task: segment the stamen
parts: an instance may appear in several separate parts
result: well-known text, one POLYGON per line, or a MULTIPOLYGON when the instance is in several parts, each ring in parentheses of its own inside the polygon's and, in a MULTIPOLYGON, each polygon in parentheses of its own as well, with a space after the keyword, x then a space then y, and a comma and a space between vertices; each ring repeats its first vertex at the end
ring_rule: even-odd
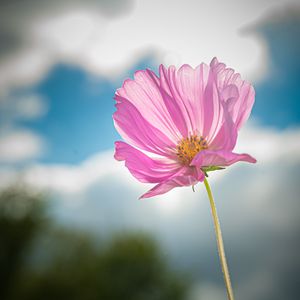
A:
POLYGON ((207 142, 202 136, 192 135, 191 136, 183 139, 178 143, 177 148, 177 156, 180 163, 184 165, 189 165, 193 159, 196 155, 196 154, 205 149, 207 149, 207 142))

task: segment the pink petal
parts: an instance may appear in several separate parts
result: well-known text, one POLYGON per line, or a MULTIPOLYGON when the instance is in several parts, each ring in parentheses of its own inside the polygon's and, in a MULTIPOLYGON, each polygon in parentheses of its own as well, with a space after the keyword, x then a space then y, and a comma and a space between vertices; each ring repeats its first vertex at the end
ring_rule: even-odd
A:
POLYGON ((198 182, 195 178, 195 177, 190 175, 186 176, 175 176, 163 182, 158 184, 151 189, 140 197, 140 199, 147 198, 163 194, 171 190, 176 187, 189 186, 197 183, 198 182))
POLYGON ((140 70, 135 73, 134 80, 127 80, 124 82, 123 87, 117 90, 116 95, 126 99, 133 104, 149 124, 150 123, 160 131, 163 132, 175 143, 182 138, 182 128, 178 128, 176 123, 173 122, 177 118, 171 115, 165 104, 159 85, 158 86, 159 81, 156 75, 151 70, 140 70))
MULTIPOLYGON (((227 149, 232 150, 236 144, 237 132, 236 128, 228 111, 228 105, 222 101, 215 79, 213 71, 206 64, 201 64, 195 69, 187 65, 183 65, 177 72, 173 66, 167 69, 163 66, 160 66, 160 76, 161 86, 172 99, 180 112, 179 119, 187 124, 189 133, 203 136, 214 149, 227 149)), ((225 91, 230 95, 237 91, 235 86, 225 91)))
POLYGON ((210 141, 217 133, 224 122, 223 120, 224 114, 223 116, 223 111, 217 87, 212 72, 210 70, 206 87, 205 88, 203 96, 203 103, 202 105, 204 113, 203 135, 207 140, 209 144, 210 141))
POLYGON ((237 134, 237 129, 232 119, 228 110, 228 107, 226 103, 221 103, 221 107, 222 112, 221 123, 217 129, 215 134, 209 141, 208 139, 209 147, 210 149, 215 150, 221 150, 221 149, 229 151, 233 150, 236 144, 237 138, 238 132, 237 134))
POLYGON ((227 102, 228 100, 229 107, 229 111, 233 121, 238 129, 238 131, 248 118, 250 114, 252 107, 254 103, 255 93, 254 89, 251 84, 247 82, 242 80, 240 74, 234 72, 234 70, 226 67, 226 65, 218 62, 218 61, 215 57, 210 64, 211 69, 212 69, 215 76, 215 80, 222 96, 223 100, 227 102), (233 86, 236 86, 235 91, 233 91, 233 86))
POLYGON ((172 119, 173 122, 179 130, 182 138, 188 136, 188 125, 184 116, 185 110, 183 110, 179 103, 165 91, 162 87, 158 86, 159 89, 162 96, 162 99, 167 110, 168 110, 169 114, 172 119))
POLYGON ((183 136, 186 137, 190 133, 191 133, 197 128, 196 125, 194 113, 198 114, 197 111, 193 105, 194 99, 191 94, 197 85, 195 84, 190 84, 188 88, 184 85, 187 90, 188 94, 185 93, 185 91, 182 91, 181 84, 181 80, 184 82, 190 82, 194 76, 194 71, 189 65, 185 65, 180 68, 180 70, 176 71, 176 67, 172 66, 167 69, 162 65, 161 65, 159 70, 160 74, 160 80, 161 86, 166 92, 170 97, 178 108, 181 114, 181 117, 187 128, 183 136))
POLYGON ((153 159, 149 157, 140 151, 125 143, 120 141, 115 143, 115 159, 121 161, 125 160, 125 165, 129 170, 133 176, 142 182, 151 183, 158 183, 163 182, 176 174, 182 167, 178 164, 166 159, 153 159))
POLYGON ((222 101, 215 79, 214 73, 210 69, 208 81, 204 91, 203 102, 204 118, 204 125, 203 129, 204 137, 206 138, 210 148, 216 150, 222 149, 231 150, 233 149, 236 143, 237 137, 237 130, 228 109, 228 104, 222 101))
POLYGON ((256 159, 247 154, 237 154, 230 151, 222 150, 215 151, 211 150, 204 150, 200 152, 199 152, 194 158, 191 163, 191 166, 201 167, 218 166, 228 166, 235 163, 239 161, 243 161, 251 163, 255 163, 256 159))
MULTIPOLYGON (((177 72, 175 67, 172 66, 167 69, 162 65, 160 67, 160 77, 161 87, 173 98, 180 110, 187 125, 188 133, 193 134, 199 134, 206 135, 203 131, 204 123, 204 116, 206 116, 207 107, 204 103, 204 91, 208 80, 209 68, 206 64, 202 64, 195 69, 188 65, 183 65, 177 72)), ((210 114, 211 118, 212 114, 210 114)))
POLYGON ((116 95, 115 100, 116 98, 117 104, 116 103, 117 110, 113 116, 115 126, 120 134, 125 140, 134 145, 144 150, 148 151, 165 156, 173 156, 172 152, 174 152, 176 145, 164 134, 152 125, 146 120, 144 118, 134 105, 126 99, 120 96, 116 95))
POLYGON ((204 180, 205 176, 204 172, 201 169, 201 168, 191 166, 190 169, 191 167, 191 171, 194 175, 194 176, 197 180, 198 181, 202 182, 204 180))

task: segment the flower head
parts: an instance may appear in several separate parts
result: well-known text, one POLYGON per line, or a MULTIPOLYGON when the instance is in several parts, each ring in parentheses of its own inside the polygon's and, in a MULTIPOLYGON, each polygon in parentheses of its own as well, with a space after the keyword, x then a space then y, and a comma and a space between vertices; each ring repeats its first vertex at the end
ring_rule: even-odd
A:
POLYGON ((115 159, 123 161, 133 176, 142 182, 157 184, 140 198, 146 198, 165 193, 175 187, 193 185, 200 181, 203 181, 207 171, 225 167, 239 161, 255 163, 255 159, 247 154, 237 154, 232 151, 236 144, 238 131, 248 118, 254 102, 255 93, 252 85, 242 80, 239 74, 214 58, 209 65, 203 63, 194 69, 188 65, 184 65, 177 70, 174 66, 167 68, 161 65, 159 69, 159 76, 150 70, 140 70, 135 73, 133 80, 127 79, 115 95, 116 105, 116 111, 113 116, 115 127, 126 142, 120 141, 115 142, 115 159))

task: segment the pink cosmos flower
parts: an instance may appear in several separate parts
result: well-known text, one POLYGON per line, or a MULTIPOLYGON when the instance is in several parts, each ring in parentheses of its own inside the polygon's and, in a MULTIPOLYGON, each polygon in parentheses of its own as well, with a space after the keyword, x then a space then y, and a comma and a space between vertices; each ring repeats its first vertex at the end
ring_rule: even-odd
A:
POLYGON ((113 116, 115 126, 122 137, 127 143, 120 141, 115 142, 115 159, 123 161, 133 176, 142 182, 157 184, 140 198, 146 198, 165 193, 175 187, 193 185, 204 180, 206 172, 228 166, 239 161, 255 163, 255 159, 247 154, 238 154, 233 152, 237 139, 238 131, 249 117, 254 101, 255 93, 253 87, 247 82, 243 80, 239 74, 214 58, 209 65, 203 63, 194 69, 186 64, 177 70, 174 66, 167 68, 161 65, 159 69, 159 76, 150 70, 140 70, 135 73, 134 80, 127 79, 115 95, 116 105, 116 111, 113 116))

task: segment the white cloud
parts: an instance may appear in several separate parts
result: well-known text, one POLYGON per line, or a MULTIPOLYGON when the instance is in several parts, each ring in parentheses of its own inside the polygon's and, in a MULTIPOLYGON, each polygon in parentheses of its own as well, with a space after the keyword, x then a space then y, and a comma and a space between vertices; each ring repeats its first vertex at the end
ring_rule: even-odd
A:
POLYGON ((33 119, 38 118, 44 116, 48 109, 47 105, 46 100, 37 95, 33 94, 29 94, 31 95, 24 96, 24 95, 15 99, 14 113, 15 112, 17 116, 18 117, 24 119, 33 119))
POLYGON ((46 100, 35 94, 29 94, 27 95, 17 96, 5 98, 0 98, 0 119, 1 117, 0 126, 0 164, 6 164, 23 163, 39 157, 45 151, 45 144, 42 137, 30 130, 19 127, 16 126, 16 122, 35 119, 43 116, 47 110, 47 105, 46 100))
POLYGON ((112 159, 113 154, 111 151, 106 153, 101 153, 90 158, 78 166, 66 165, 57 165, 53 164, 49 165, 33 165, 25 172, 25 182, 36 187, 56 192, 70 194, 83 193, 92 185, 102 180, 104 176, 109 176, 118 174, 119 179, 122 178, 120 174, 124 173, 117 162, 112 159))
POLYGON ((8 58, 3 62, 1 63, 0 78, 0 85, 1 91, 0 96, 7 97, 12 89, 24 86, 30 85, 41 80, 46 73, 56 60, 54 59, 52 54, 44 51, 40 46, 32 45, 31 47, 20 52, 15 55, 8 58))
POLYGON ((12 185, 18 182, 18 172, 10 166, 1 166, 0 171, 0 188, 3 189, 12 185))
MULTIPOLYGON (((217 56, 222 60, 242 73, 245 77, 259 79, 266 71, 268 64, 267 50, 263 40, 254 33, 244 34, 242 29, 261 18, 264 12, 279 2, 277 1, 230 1, 222 2, 218 1, 202 2, 194 0, 188 2, 169 0, 163 1, 156 0, 150 1, 137 1, 133 11, 127 10, 127 14, 117 18, 109 18, 101 13, 103 8, 96 9, 88 3, 84 5, 74 5, 69 7, 66 2, 63 10, 51 10, 46 14, 42 5, 40 15, 22 23, 22 36, 26 41, 20 49, 1 62, 0 81, 1 88, 32 83, 40 79, 48 68, 59 60, 79 65, 91 72, 107 75, 114 75, 125 70, 139 57, 150 52, 156 55, 158 62, 178 64, 187 63, 196 65, 203 61, 209 62, 212 56, 217 56)), ((282 0, 279 4, 291 2, 282 0)))
POLYGON ((225 298, 226 294, 225 289, 220 288, 220 287, 209 282, 206 283, 196 284, 195 284, 192 289, 189 295, 188 300, 197 300, 201 299, 206 300, 221 300, 225 298))
POLYGON ((274 280, 273 275, 270 270, 266 270, 265 268, 261 268, 258 270, 251 276, 239 287, 239 292, 238 290, 240 296, 247 300, 258 299, 267 299, 270 293, 270 290, 274 290, 276 287, 274 283, 274 280))
POLYGON ((48 108, 46 100, 39 96, 35 94, 22 94, 24 95, 5 98, 0 99, 1 111, 1 122, 3 127, 13 127, 15 122, 22 120, 30 120, 42 117, 47 112, 48 108))
POLYGON ((23 130, 16 130, 12 132, 8 132, 4 134, 0 135, 0 163, 15 163, 20 162, 34 158, 35 158, 41 154, 43 149, 43 143, 40 137, 29 131, 23 130))
POLYGON ((259 165, 262 161, 264 164, 268 163, 272 163, 276 160, 284 159, 284 161, 292 161, 296 160, 300 158, 300 142, 299 144, 300 136, 300 132, 299 128, 291 128, 287 130, 278 131, 278 129, 274 128, 264 128, 261 130, 257 130, 260 128, 259 124, 252 124, 248 123, 245 128, 243 128, 239 134, 238 144, 235 151, 240 152, 248 152, 257 158, 259 165))

